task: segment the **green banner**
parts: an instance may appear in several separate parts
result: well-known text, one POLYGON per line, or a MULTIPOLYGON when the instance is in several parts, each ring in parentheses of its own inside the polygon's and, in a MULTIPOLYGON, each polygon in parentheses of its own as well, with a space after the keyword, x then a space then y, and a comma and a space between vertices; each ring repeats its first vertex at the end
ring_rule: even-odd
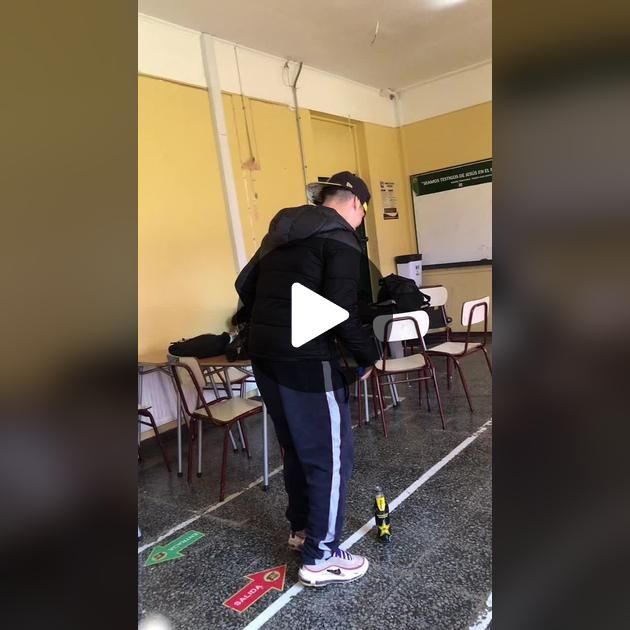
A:
POLYGON ((487 183, 492 181, 492 159, 488 159, 466 164, 428 172, 412 176, 412 188, 415 196, 419 196, 439 192, 470 186, 483 183, 487 183))

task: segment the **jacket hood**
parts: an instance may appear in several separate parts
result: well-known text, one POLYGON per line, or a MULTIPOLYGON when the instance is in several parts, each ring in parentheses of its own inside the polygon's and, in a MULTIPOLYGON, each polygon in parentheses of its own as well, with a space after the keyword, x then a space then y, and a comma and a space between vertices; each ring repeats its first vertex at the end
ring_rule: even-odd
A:
POLYGON ((358 241, 355 231, 350 224, 333 209, 323 205, 304 205, 299 207, 287 208, 279 211, 270 223, 269 230, 261 245, 262 255, 278 247, 296 241, 333 231, 343 230, 351 232, 358 241))

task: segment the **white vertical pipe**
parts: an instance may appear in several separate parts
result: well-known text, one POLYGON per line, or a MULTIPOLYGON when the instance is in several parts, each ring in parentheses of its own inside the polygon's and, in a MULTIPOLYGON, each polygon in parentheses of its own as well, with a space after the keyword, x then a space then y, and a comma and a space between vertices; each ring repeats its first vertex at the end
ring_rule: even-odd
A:
POLYGON ((236 266, 239 271, 246 265, 247 259, 242 229, 238 202, 232 167, 231 156, 226 125, 213 40, 211 36, 206 33, 201 33, 200 37, 203 65, 211 107, 211 116, 218 146, 224 194, 227 201, 236 266))
POLYGON ((299 62, 298 70, 295 78, 291 83, 291 89, 292 93, 296 119, 298 139, 304 184, 304 193, 306 197, 306 188, 308 183, 307 174, 307 169, 305 161, 303 144, 303 140, 301 128, 301 119, 297 95, 297 82, 302 70, 303 63, 299 62))
POLYGON ((397 130, 400 129, 402 125, 401 120, 402 120, 400 110, 400 93, 394 92, 392 101, 393 105, 395 120, 397 130))

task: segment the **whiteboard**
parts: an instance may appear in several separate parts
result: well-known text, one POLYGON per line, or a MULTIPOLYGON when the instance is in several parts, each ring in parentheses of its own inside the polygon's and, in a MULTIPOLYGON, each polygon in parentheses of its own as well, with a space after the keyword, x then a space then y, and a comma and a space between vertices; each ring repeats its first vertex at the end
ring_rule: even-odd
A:
POLYGON ((491 161, 484 161, 426 173, 412 177, 412 190, 418 251, 422 256, 423 265, 475 262, 485 259, 492 259, 492 202, 491 161))

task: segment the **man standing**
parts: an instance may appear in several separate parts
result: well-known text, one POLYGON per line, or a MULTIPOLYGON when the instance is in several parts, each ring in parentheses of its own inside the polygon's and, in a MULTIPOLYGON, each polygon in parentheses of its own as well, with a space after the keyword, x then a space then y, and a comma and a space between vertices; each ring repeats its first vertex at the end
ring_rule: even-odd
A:
POLYGON ((360 324, 357 301, 361 256, 360 243, 355 230, 363 220, 370 194, 365 181, 345 170, 334 175, 327 182, 311 184, 307 187, 309 198, 317 204, 283 209, 276 214, 258 251, 237 278, 236 287, 243 304, 241 312, 249 323, 248 350, 259 389, 271 415, 284 458, 284 477, 288 500, 287 517, 290 523, 289 547, 302 552, 303 565, 298 573, 303 585, 316 587, 359 579, 368 570, 368 559, 339 550, 348 483, 351 473, 353 457, 348 385, 339 366, 336 339, 353 355, 359 367, 365 370, 361 378, 368 378, 377 355, 373 341, 360 324), (291 287, 297 282, 350 312, 348 319, 327 332, 296 348, 291 344, 291 287))

